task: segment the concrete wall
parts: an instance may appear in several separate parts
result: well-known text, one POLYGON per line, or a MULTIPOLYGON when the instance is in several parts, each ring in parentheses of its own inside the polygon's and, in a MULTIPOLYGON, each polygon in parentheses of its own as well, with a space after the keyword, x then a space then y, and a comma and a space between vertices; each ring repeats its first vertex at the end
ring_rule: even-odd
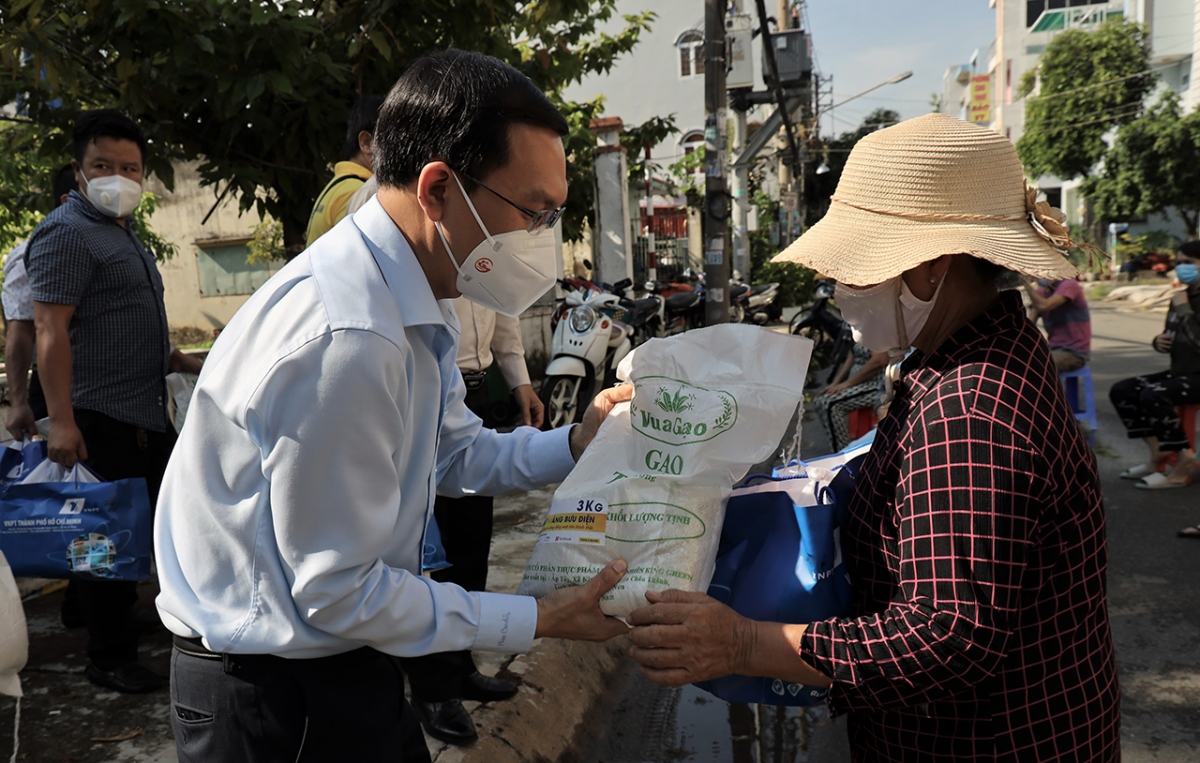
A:
POLYGON ((148 222, 155 232, 176 245, 180 252, 172 259, 159 265, 165 288, 165 300, 169 324, 174 328, 193 326, 208 330, 225 326, 249 295, 201 297, 197 259, 198 241, 241 243, 251 237, 255 226, 259 221, 256 213, 239 216, 237 202, 228 196, 204 224, 200 223, 216 201, 214 188, 201 186, 195 163, 175 165, 175 190, 169 191, 155 178, 147 182, 145 189, 157 195, 159 206, 148 222))

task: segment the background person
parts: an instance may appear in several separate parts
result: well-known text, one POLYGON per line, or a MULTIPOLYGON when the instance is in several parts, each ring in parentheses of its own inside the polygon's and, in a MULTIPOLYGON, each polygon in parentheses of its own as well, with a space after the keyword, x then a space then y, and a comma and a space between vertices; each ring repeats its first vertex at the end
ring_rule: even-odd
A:
POLYGON ((1149 450, 1148 460, 1123 472, 1121 478, 1138 480, 1137 487, 1149 489, 1176 488, 1191 484, 1196 467, 1196 455, 1190 444, 1175 406, 1200 403, 1200 261, 1200 240, 1181 244, 1176 261, 1176 276, 1185 287, 1173 295, 1163 332, 1154 338, 1153 345, 1158 352, 1171 354, 1169 370, 1120 380, 1110 389, 1110 399, 1127 430, 1129 438, 1143 438, 1149 450), (1178 454, 1178 461, 1168 476, 1159 473, 1160 466, 1173 454, 1178 454))
POLYGON ((368 761, 429 760, 423 737, 407 703, 395 658, 462 650, 526 652, 536 636, 602 640, 627 632, 626 625, 601 613, 598 599, 624 574, 624 562, 611 563, 586 586, 559 590, 542 599, 468 591, 420 575, 424 533, 437 495, 457 496, 536 488, 565 478, 613 405, 632 396, 629 387, 603 392, 580 426, 544 433, 527 427, 503 435, 487 429, 465 406, 466 391, 457 365, 459 324, 448 301, 461 295, 516 316, 553 284, 557 257, 552 233, 567 195, 564 118, 524 74, 492 57, 452 50, 417 59, 399 78, 381 110, 374 140, 380 193, 350 219, 325 235, 257 290, 217 339, 201 376, 163 486, 155 532, 162 619, 176 636, 172 665, 172 721, 180 761, 251 760, 261 763, 298 759, 368 761), (485 254, 492 267, 476 271, 471 264, 485 254))
MULTIPOLYGON (((18 440, 39 435, 35 422, 48 416, 44 395, 35 364, 36 331, 34 321, 34 307, 26 266, 26 242, 21 242, 5 259, 3 288, 0 294, 6 321, 5 368, 10 406, 5 425, 10 435, 18 440)), ((65 203, 70 192, 78 189, 73 164, 66 164, 56 174, 52 188, 56 208, 65 203)))
MULTIPOLYGON (((467 408, 481 419, 485 428, 495 429, 513 424, 509 402, 494 403, 486 380, 493 363, 498 366, 516 402, 518 426, 542 427, 543 405, 532 388, 526 363, 519 319, 502 315, 462 297, 452 302, 461 330, 456 364, 465 382, 467 408)), ((460 701, 464 699, 482 702, 508 699, 518 692, 515 683, 480 673, 469 651, 454 651, 403 660, 403 667, 410 680, 413 704, 425 730, 433 737, 452 743, 465 743, 477 738, 476 727, 460 701)), ((469 495, 459 498, 438 496, 435 502, 435 515, 450 568, 429 573, 435 581, 457 584, 468 591, 483 591, 487 589, 488 559, 493 530, 493 497, 489 495, 469 495)))
POLYGON ((306 233, 306 246, 311 246, 313 242, 339 222, 347 213, 347 206, 351 198, 372 175, 374 162, 373 137, 380 108, 384 100, 382 96, 366 96, 358 100, 352 109, 343 146, 343 160, 334 164, 334 176, 318 196, 311 213, 306 233))
POLYGON ((882 390, 883 371, 888 362, 888 353, 875 353, 865 346, 855 343, 850 354, 833 378, 832 382, 819 392, 812 403, 815 416, 829 437, 832 451, 839 451, 852 441, 849 429, 849 417, 852 412, 864 408, 875 408, 882 390))
MULTIPOLYGON (((155 262, 132 230, 131 214, 141 200, 146 141, 140 126, 119 112, 105 109, 81 113, 73 127, 74 165, 79 191, 71 191, 66 202, 48 215, 30 238, 26 258, 35 319, 39 370, 50 420, 48 458, 69 468, 80 460, 105 479, 145 478, 151 501, 155 500, 173 441, 165 405, 165 375, 172 371, 199 373, 200 362, 170 347, 162 281, 155 262)), ((153 691, 163 680, 137 662, 138 634, 134 610, 137 582, 73 579, 67 589, 63 612, 64 622, 70 622, 75 608, 88 630, 86 677, 95 684, 126 693, 153 691)))
POLYGON ((754 623, 702 594, 673 591, 647 595, 652 605, 631 613, 633 655, 653 681, 673 685, 735 673, 831 687, 830 705, 847 715, 852 760, 939 763, 989 760, 1114 762, 1120 760, 1120 696, 1106 604, 1106 523, 1095 459, 1066 403, 1046 342, 1026 316, 1018 292, 997 290, 1011 270, 1037 277, 1069 277, 1075 270, 1056 247, 1072 246, 1057 211, 1025 194, 1023 168, 1012 144, 996 132, 934 113, 869 135, 853 149, 827 215, 780 256, 836 277, 841 312, 872 350, 900 352, 915 344, 860 474, 841 536, 855 595, 855 615, 808 624, 754 623))
POLYGON ((1075 278, 1057 280, 1051 279, 1025 280, 1024 284, 1032 304, 1030 319, 1035 321, 1040 317, 1047 332, 1047 339, 1056 368, 1060 374, 1082 369, 1089 361, 1091 337, 1090 309, 1081 285, 1075 278))

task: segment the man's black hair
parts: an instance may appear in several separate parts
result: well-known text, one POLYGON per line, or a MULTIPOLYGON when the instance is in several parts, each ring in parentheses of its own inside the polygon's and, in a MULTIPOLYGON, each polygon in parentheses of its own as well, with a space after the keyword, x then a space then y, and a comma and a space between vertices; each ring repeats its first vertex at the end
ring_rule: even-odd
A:
POLYGON ((1181 244, 1178 249, 1180 253, 1192 259, 1200 261, 1200 241, 1196 240, 1192 240, 1181 244))
POLYGON ((76 120, 73 131, 73 150, 76 161, 82 163, 87 146, 102 137, 130 140, 138 145, 144 164, 147 144, 145 134, 137 123, 117 110, 111 109, 83 111, 76 120))
MULTIPOLYGON (((374 138, 375 172, 381 186, 407 186, 418 178, 422 167, 433 161, 443 161, 456 171, 481 179, 509 162, 509 130, 514 123, 546 128, 560 135, 567 135, 568 123, 541 90, 523 73, 494 57, 458 50, 447 50, 425 56, 412 63, 393 86, 381 110, 374 138)), ((467 178, 461 180, 469 190, 474 188, 467 178)))
POLYGON ((59 170, 54 179, 52 186, 52 191, 54 198, 54 206, 56 207, 60 205, 62 197, 73 190, 79 190, 73 165, 68 163, 59 170))
POLYGON ((348 123, 348 127, 343 146, 343 159, 350 160, 359 152, 359 144, 358 137, 361 131, 365 131, 374 135, 380 110, 385 100, 383 96, 372 95, 362 97, 357 101, 352 109, 348 123))

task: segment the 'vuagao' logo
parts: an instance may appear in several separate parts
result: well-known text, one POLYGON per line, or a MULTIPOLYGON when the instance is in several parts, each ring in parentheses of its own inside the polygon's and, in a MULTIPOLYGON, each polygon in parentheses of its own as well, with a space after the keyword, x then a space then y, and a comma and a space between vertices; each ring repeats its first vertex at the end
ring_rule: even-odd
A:
POLYGON ((706 389, 665 377, 644 377, 635 381, 635 392, 630 411, 633 426, 635 430, 657 441, 673 445, 680 445, 707 441, 732 428, 737 419, 737 404, 733 396, 724 391, 706 389))

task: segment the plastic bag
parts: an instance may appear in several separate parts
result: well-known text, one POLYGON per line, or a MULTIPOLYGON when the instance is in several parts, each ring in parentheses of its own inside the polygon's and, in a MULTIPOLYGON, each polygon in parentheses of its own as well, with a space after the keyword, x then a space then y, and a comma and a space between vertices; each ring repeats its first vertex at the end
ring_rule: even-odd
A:
POLYGON ((46 459, 18 483, 10 486, 0 494, 0 548, 6 555, 15 574, 30 577, 102 579, 107 580, 143 580, 149 578, 152 543, 152 516, 146 481, 140 478, 104 482, 79 463, 69 470, 46 459))
POLYGON ((17 697, 23 696, 18 672, 25 666, 28 655, 28 637, 23 606, 13 573, 4 554, 0 551, 0 693, 17 697))
POLYGON ((181 433, 190 403, 199 375, 174 372, 167 375, 165 379, 168 395, 167 410, 169 418, 172 422, 177 432, 181 433))
POLYGON ((634 383, 633 401, 615 408, 574 470, 556 492, 518 593, 538 597, 558 588, 585 583, 616 557, 625 559, 630 567, 620 583, 603 597, 600 608, 607 614, 623 616, 646 603, 644 593, 672 588, 705 592, 711 578, 726 502, 735 483, 754 465, 775 452, 799 403, 812 346, 812 341, 746 325, 720 325, 644 344, 622 362, 618 376, 634 383))

